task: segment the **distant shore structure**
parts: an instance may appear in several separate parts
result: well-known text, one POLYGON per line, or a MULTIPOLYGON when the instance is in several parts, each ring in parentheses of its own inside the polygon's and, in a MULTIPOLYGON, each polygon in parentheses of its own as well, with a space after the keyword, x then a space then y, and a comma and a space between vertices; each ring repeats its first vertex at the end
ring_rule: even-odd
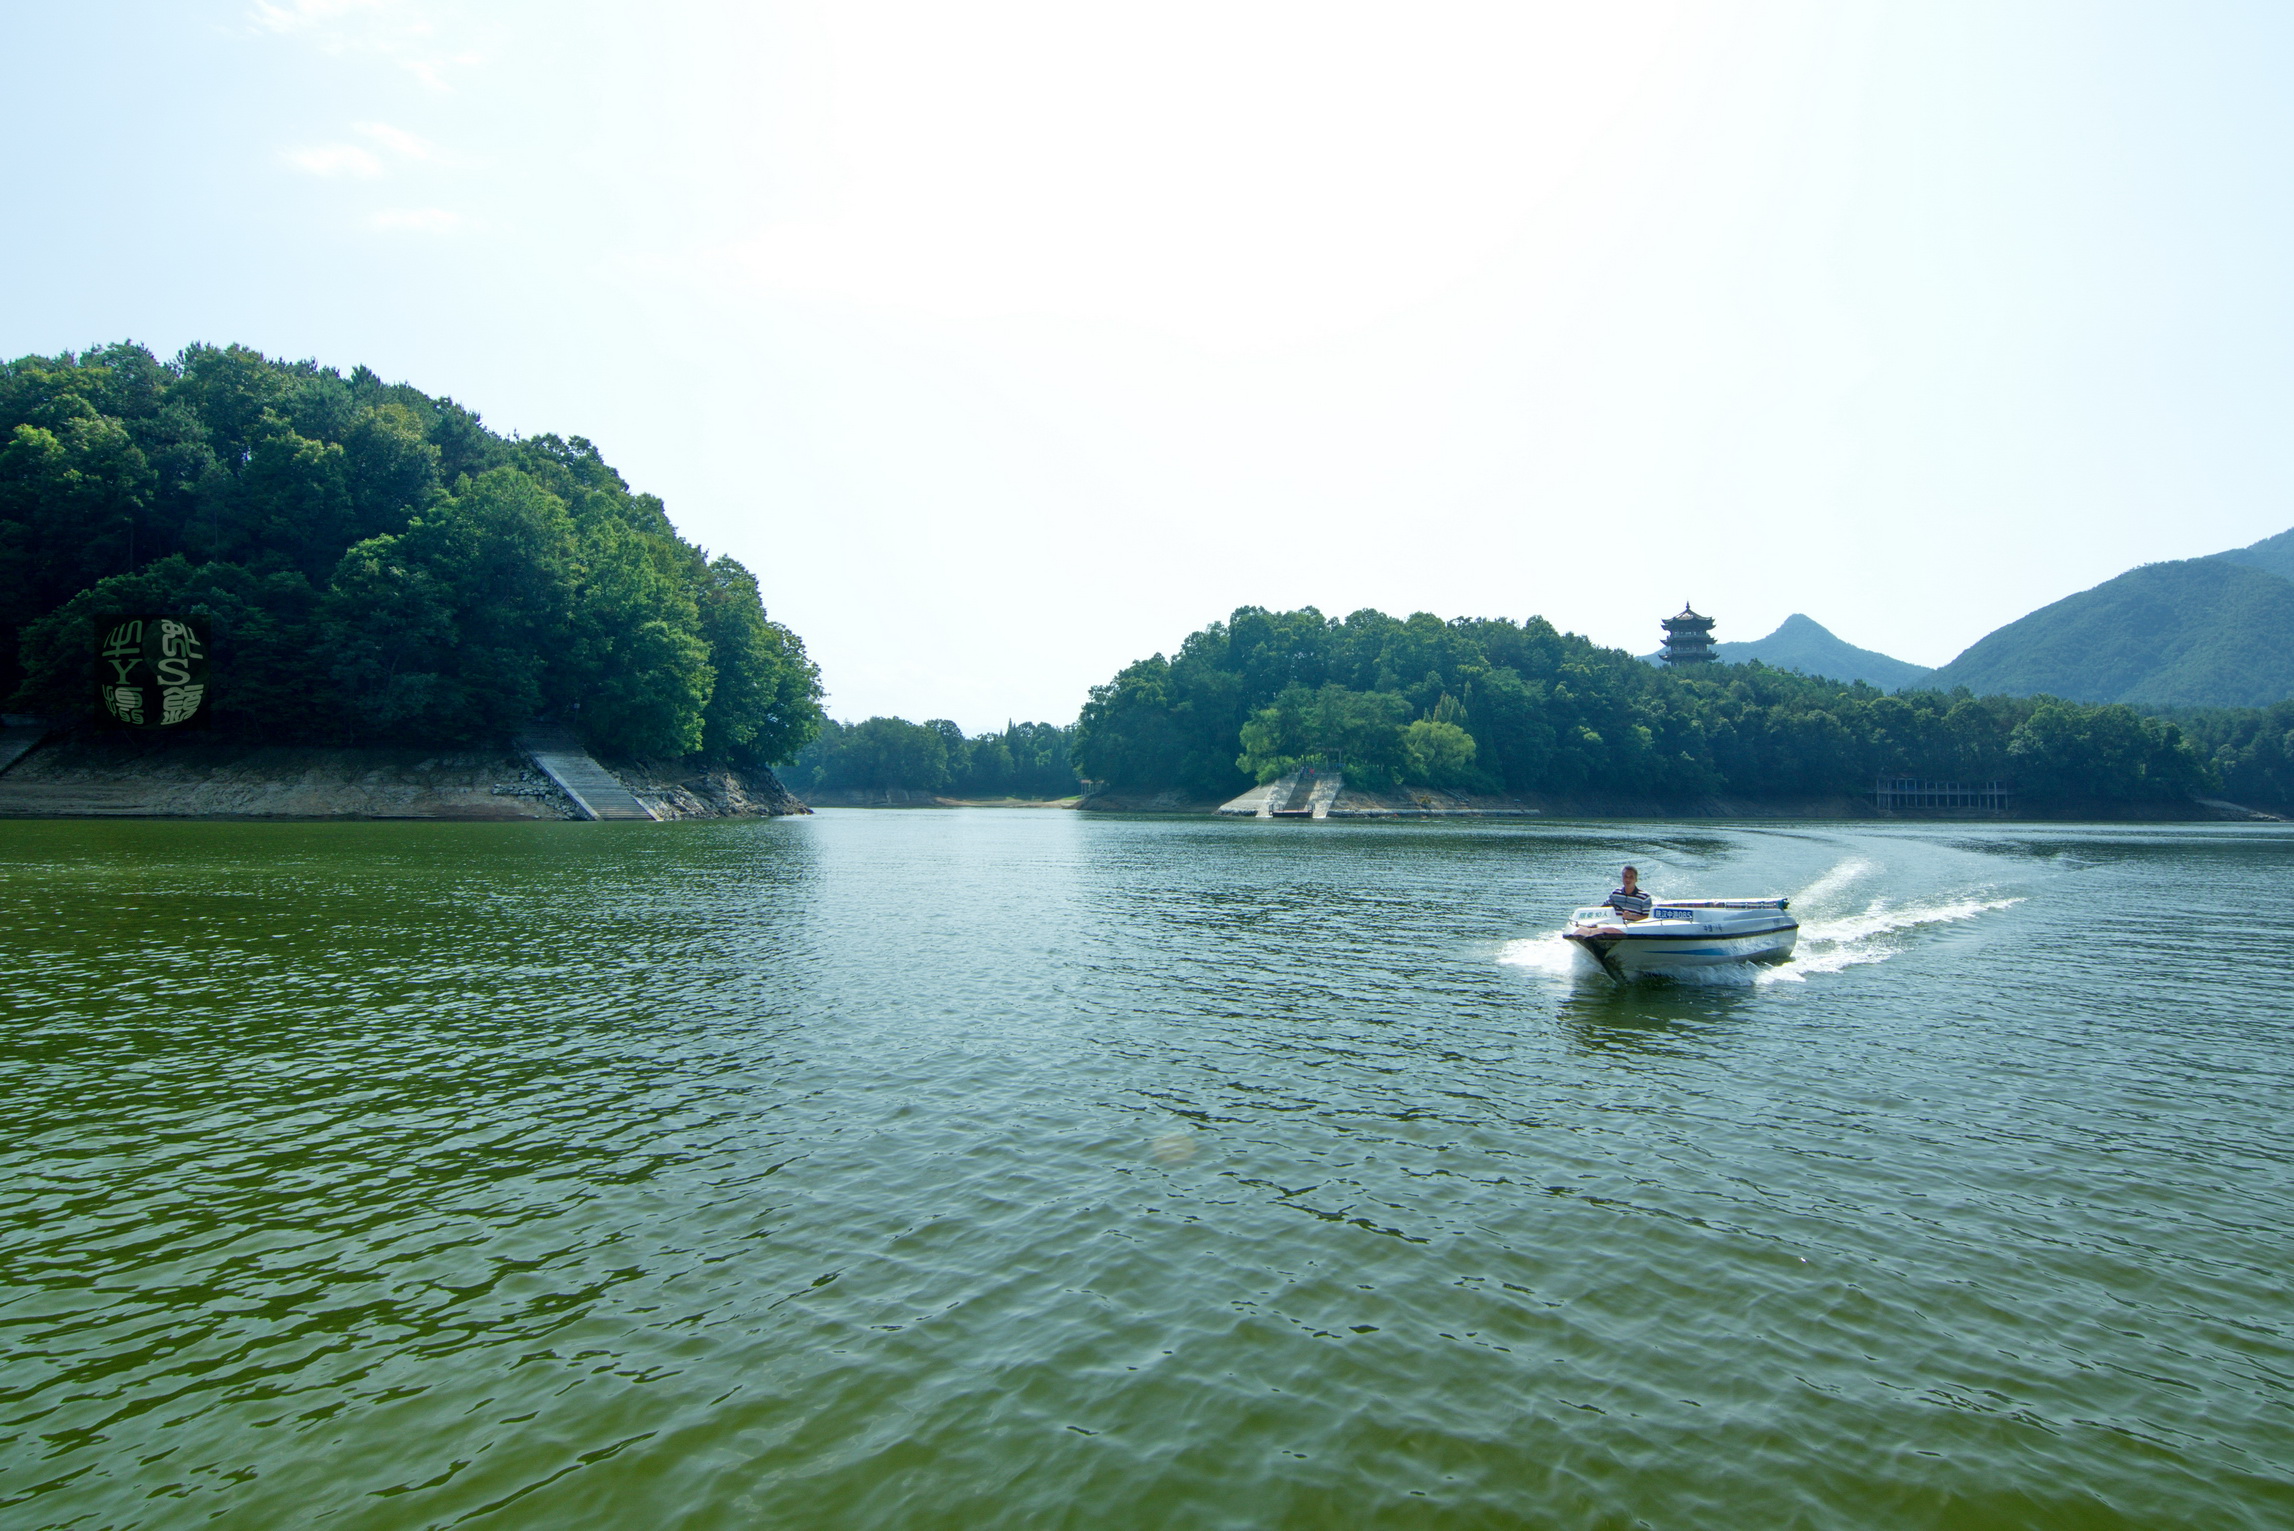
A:
POLYGON ((1681 613, 1661 621, 1666 636, 1661 658, 1669 665, 1712 663, 1716 657, 1713 651, 1711 635, 1716 619, 1697 614, 1686 602, 1681 613))
POLYGON ((1978 782, 1934 781, 1884 774, 1875 779, 1874 805, 1885 812, 1911 808, 1973 809, 2003 814, 2013 808, 2016 792, 2013 783, 2001 780, 1978 782))

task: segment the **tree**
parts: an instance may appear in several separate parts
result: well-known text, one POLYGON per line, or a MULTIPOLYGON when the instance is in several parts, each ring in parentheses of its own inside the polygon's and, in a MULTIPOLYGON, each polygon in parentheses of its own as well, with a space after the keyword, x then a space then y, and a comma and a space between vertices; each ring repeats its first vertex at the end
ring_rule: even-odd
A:
POLYGON ((1397 779, 1405 768, 1402 729, 1411 709, 1403 696, 1382 692, 1357 692, 1332 682, 1312 691, 1297 683, 1284 688, 1272 705, 1255 712, 1239 732, 1243 752, 1237 765, 1264 782, 1303 767, 1342 770, 1364 785, 1383 786, 1397 779))
POLYGON ((263 576, 231 564, 198 564, 175 554, 131 573, 102 579, 27 626, 22 647, 26 675, 16 703, 43 716, 76 722, 96 717, 93 632, 100 619, 124 613, 167 612, 205 617, 210 625, 211 714, 217 728, 269 733, 278 719, 292 720, 298 737, 333 742, 347 738, 356 721, 346 716, 310 639, 317 596, 298 571, 280 570, 263 576))
MULTIPOLYGON (((1180 790, 1207 796, 1309 764, 1338 764, 1364 786, 1400 777, 1556 795, 1597 790, 1679 800, 1717 792, 1766 797, 1862 794, 1880 771, 1973 782, 2015 776, 2026 802, 2175 802, 2206 786, 2207 765, 2173 726, 2033 699, 1924 692, 1895 695, 1747 663, 1667 672, 1542 622, 1392 616, 1364 610, 1334 622, 1309 608, 1285 614, 1244 607, 1188 637, 1175 658, 1138 661, 1092 692, 1073 733, 1072 756, 1084 776, 1130 791, 1180 790), (1468 736, 1470 757, 1445 729, 1468 736)), ((2272 757, 2257 727, 2208 747, 2257 764, 2272 757)))
POLYGON ((1012 795, 1057 798, 1073 794, 1080 785, 1068 761, 1069 731, 1047 723, 1012 723, 1001 732, 966 737, 954 723, 936 719, 920 725, 898 718, 878 717, 857 725, 829 722, 790 767, 790 779, 798 791, 903 791, 990 798, 1012 795))
POLYGON ((1404 780, 1447 789, 1473 784, 1476 743, 1467 731, 1455 723, 1424 717, 1409 724, 1403 731, 1402 747, 1405 766, 1404 780))
POLYGON ((2085 705, 2044 699, 2012 733, 2007 743, 2007 758, 2026 790, 2063 802, 2127 802, 2188 797, 2205 785, 2203 770, 2175 724, 2141 716, 2125 705, 2085 705))
POLYGON ((790 759, 819 733, 822 723, 819 674, 792 633, 767 617, 754 576, 738 562, 722 554, 700 571, 696 591, 702 638, 708 645, 717 680, 703 719, 703 751, 720 758, 770 765, 790 759))
POLYGON ((801 784, 831 790, 940 792, 949 784, 948 743, 940 730, 894 717, 876 716, 856 725, 832 724, 826 729, 810 762, 809 782, 800 777, 801 784))
MULTIPOLYGON (((574 592, 566 655, 553 676, 553 691, 578 711, 582 730, 597 746, 618 754, 675 757, 700 751, 704 737, 704 720, 717 678, 701 631, 699 607, 668 547, 644 539, 618 520, 598 518, 583 533, 579 558, 581 573, 574 592)), ((486 476, 517 473, 505 467, 486 476)))
POLYGON ((659 499, 635 493, 583 437, 503 440, 465 408, 359 368, 347 379, 314 363, 275 360, 243 347, 192 346, 165 364, 135 345, 0 363, 0 690, 24 706, 84 716, 82 612, 134 602, 206 602, 218 614, 215 726, 271 740, 494 742, 541 714, 575 720, 601 750, 662 755, 703 751, 750 766, 787 759, 819 725, 819 678, 796 635, 766 619, 754 579, 728 558, 712 562, 677 536, 659 499))

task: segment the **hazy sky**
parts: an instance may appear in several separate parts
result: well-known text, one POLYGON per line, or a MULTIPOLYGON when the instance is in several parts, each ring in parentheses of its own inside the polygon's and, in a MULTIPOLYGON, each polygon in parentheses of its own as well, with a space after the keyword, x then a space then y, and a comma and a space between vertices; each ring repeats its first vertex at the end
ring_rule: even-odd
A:
POLYGON ((1803 610, 1854 642, 1932 665, 2004 621, 2135 564, 2233 547, 2293 526, 2294 6, 2275 4, 1889 3, 1105 6, 177 0, 0 8, 10 188, 0 258, 0 352, 230 340, 450 393, 502 430, 588 435, 695 540, 743 559, 822 665, 835 714, 1070 719, 1093 683, 1241 604, 1530 616, 1644 652, 1685 597, 1744 640, 1803 610))

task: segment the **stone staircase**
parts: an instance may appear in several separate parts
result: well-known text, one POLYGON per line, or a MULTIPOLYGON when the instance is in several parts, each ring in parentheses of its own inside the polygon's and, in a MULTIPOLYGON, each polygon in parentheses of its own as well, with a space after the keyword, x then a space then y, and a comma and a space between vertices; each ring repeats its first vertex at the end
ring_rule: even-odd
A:
POLYGON ((1312 809, 1311 802, 1317 779, 1315 773, 1309 770, 1298 772, 1284 778, 1268 801, 1268 817, 1297 817, 1310 816, 1312 809))
POLYGON ((516 743, 534 765, 562 790, 587 820, 655 820, 657 816, 587 752, 573 732, 561 727, 537 726, 519 734, 516 743))
POLYGON ((1304 769, 1282 778, 1268 787, 1257 811, 1259 817, 1311 818, 1318 819, 1326 817, 1344 783, 1341 772, 1304 769))

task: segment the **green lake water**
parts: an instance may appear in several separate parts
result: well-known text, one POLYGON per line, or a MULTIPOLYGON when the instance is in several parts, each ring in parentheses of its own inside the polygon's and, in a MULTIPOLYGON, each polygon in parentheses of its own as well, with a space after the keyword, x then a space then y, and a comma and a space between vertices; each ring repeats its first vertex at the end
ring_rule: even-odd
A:
POLYGON ((810 819, 655 826, 0 822, 0 1526, 15 1527, 2283 1527, 2294 1524, 2294 833, 2282 827, 1616 824, 1318 825, 988 811, 828 811, 810 819), (1805 938, 1787 967, 1621 991, 1575 971, 1552 931, 1630 858, 1660 895, 1793 894, 1805 938))

